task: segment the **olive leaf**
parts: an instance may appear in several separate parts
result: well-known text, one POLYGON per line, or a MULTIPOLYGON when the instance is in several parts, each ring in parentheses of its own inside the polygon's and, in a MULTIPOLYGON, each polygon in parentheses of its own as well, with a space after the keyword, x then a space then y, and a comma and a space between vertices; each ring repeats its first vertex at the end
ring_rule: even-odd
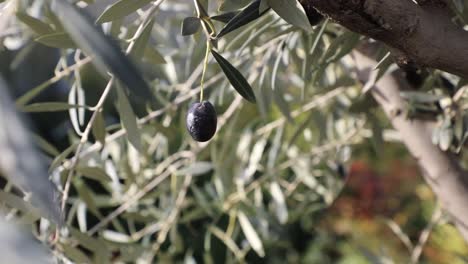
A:
POLYGON ((88 108, 87 106, 81 105, 75 105, 62 102, 45 102, 41 103, 36 103, 24 106, 20 109, 21 111, 26 112, 49 112, 64 111, 76 108, 88 108))
POLYGON ((59 32, 55 33, 41 35, 34 40, 44 45, 55 48, 60 48, 65 49, 72 48, 76 48, 76 46, 72 39, 69 36, 69 35, 63 32, 59 32))
POLYGON ((216 37, 218 39, 236 29, 240 28, 240 27, 245 25, 260 17, 268 11, 270 9, 267 9, 262 12, 259 11, 260 4, 261 0, 256 0, 243 9, 226 24, 221 30, 216 37))
POLYGON ((105 35, 100 28, 95 26, 87 15, 79 10, 67 1, 55 1, 56 9, 63 26, 73 40, 84 52, 94 56, 93 62, 103 75, 107 75, 108 69, 118 79, 134 92, 143 98, 152 98, 152 94, 149 87, 134 64, 130 60, 121 50, 117 43, 105 35))
POLYGON ((186 36, 194 34, 199 30, 201 23, 200 24, 200 19, 196 17, 188 17, 183 20, 181 30, 181 34, 182 36, 186 36))
POLYGON ((96 21, 96 23, 101 23, 110 22, 115 20, 120 19, 134 12, 148 4, 152 2, 152 0, 121 0, 109 6, 99 17, 96 21))
POLYGON ((227 23, 231 20, 237 15, 239 14, 239 11, 229 11, 231 12, 226 12, 218 15, 212 16, 210 18, 217 21, 222 22, 226 24, 227 23))
POLYGON ((240 72, 223 57, 215 51, 211 50, 214 57, 218 63, 231 84, 242 97, 251 102, 255 104, 256 100, 252 87, 250 85, 240 72))
POLYGON ((122 87, 117 84, 117 108, 119 112, 123 126, 127 132, 127 138, 130 143, 136 149, 140 151, 141 149, 141 141, 140 132, 138 128, 137 122, 137 118, 133 110, 126 94, 122 87))
POLYGON ((288 23, 303 29, 307 31, 310 31, 312 27, 311 26, 304 9, 300 3, 296 0, 267 0, 268 5, 282 18, 288 23))
POLYGON ((28 15, 27 13, 18 12, 17 14, 16 12, 16 17, 23 23, 27 25, 32 31, 39 35, 49 34, 53 32, 53 29, 46 23, 45 23, 38 19, 28 15))

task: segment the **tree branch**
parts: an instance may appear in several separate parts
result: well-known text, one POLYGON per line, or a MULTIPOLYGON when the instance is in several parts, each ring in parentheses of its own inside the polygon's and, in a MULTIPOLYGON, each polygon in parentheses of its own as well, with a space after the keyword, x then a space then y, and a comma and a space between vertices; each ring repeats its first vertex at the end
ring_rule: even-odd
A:
MULTIPOLYGON (((386 74, 379 80, 371 90, 372 95, 381 106, 391 121, 394 127, 400 134, 402 140, 407 148, 416 159, 422 169, 424 178, 442 203, 443 207, 451 216, 466 241, 468 241, 468 210, 466 210, 466 204, 468 204, 468 174, 460 166, 455 157, 450 154, 442 151, 432 143, 431 134, 433 122, 424 120, 409 120, 403 114, 407 108, 406 103, 400 96, 400 91, 408 88, 406 83, 397 79, 394 75, 386 74)), ((356 60, 358 79, 365 80, 369 79, 370 74, 377 62, 355 51, 353 54, 356 60)))
POLYGON ((458 75, 464 78, 468 78, 468 62, 464 59, 468 57, 468 33, 451 21, 452 16, 446 0, 419 0, 419 5, 410 0, 300 0, 307 12, 313 12, 313 7, 336 22, 353 31, 380 41, 404 54, 406 60, 414 62, 420 66, 434 68, 458 75))

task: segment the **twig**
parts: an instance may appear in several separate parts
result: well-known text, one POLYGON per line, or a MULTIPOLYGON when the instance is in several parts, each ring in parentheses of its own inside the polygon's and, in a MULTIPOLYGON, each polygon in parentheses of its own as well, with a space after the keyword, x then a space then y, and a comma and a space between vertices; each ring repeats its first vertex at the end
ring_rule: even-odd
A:
POLYGON ((419 237, 418 244, 417 244, 412 252, 411 257, 411 263, 418 263, 420 257, 422 253, 423 249, 427 242, 431 233, 435 226, 439 223, 442 218, 443 214, 441 207, 438 205, 436 209, 434 211, 430 221, 426 227, 421 233, 419 237))

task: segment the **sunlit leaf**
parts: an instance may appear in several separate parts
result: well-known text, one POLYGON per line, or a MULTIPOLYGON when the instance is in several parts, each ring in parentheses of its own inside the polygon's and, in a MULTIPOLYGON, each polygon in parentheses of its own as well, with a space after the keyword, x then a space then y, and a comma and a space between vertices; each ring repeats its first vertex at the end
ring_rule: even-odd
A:
POLYGON ((194 176, 202 175, 205 174, 213 169, 213 164, 210 162, 195 162, 184 168, 183 168, 177 172, 177 174, 182 175, 190 174, 194 176))
POLYGON ((311 31, 311 26, 304 9, 300 3, 296 0, 268 0, 268 5, 282 18, 289 23, 293 25, 303 29, 307 31, 311 31))
POLYGON ((265 256, 265 252, 260 238, 254 228, 245 214, 241 211, 238 212, 238 217, 239 223, 243 232, 249 243, 254 250, 260 257, 264 257, 265 256))
POLYGON ((152 2, 152 0, 121 0, 116 2, 107 8, 99 17, 96 22, 99 23, 103 23, 113 21, 124 17, 134 12, 148 4, 152 2))

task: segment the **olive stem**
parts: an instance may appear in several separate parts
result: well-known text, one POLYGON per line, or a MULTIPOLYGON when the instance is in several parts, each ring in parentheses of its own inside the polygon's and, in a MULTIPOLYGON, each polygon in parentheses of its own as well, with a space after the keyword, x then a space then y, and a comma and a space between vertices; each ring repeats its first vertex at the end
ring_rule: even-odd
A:
POLYGON ((204 81, 205 76, 208 63, 209 51, 210 53, 211 48, 211 44, 210 40, 207 40, 207 44, 205 56, 203 68, 201 79, 201 81, 200 88, 201 86, 200 95, 200 102, 202 102, 203 101, 204 81))

